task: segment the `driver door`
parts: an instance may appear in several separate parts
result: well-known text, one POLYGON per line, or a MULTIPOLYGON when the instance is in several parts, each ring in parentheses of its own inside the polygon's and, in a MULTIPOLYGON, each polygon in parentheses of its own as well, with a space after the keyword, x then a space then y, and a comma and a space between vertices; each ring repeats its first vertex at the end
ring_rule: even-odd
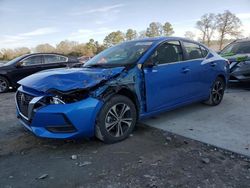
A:
POLYGON ((145 64, 144 69, 145 81, 146 95, 147 111, 150 112, 160 110, 164 108, 170 107, 185 102, 188 94, 188 89, 189 85, 187 81, 187 77, 189 70, 189 68, 183 60, 183 51, 181 45, 179 41, 169 41, 164 43, 159 46, 149 60, 156 62, 154 66, 147 66, 147 63, 145 64))
POLYGON ((15 68, 17 69, 12 72, 12 76, 14 83, 15 83, 24 78, 32 74, 40 71, 43 70, 43 56, 41 55, 33 55, 35 56, 31 56, 24 59, 17 63, 20 65, 15 68))

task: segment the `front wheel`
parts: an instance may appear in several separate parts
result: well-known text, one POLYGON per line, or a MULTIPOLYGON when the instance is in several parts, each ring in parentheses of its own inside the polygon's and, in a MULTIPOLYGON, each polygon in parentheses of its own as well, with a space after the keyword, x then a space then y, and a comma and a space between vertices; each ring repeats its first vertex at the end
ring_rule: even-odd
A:
POLYGON ((137 117, 137 114, 135 106, 133 102, 128 98, 124 96, 120 95, 115 95, 115 96, 105 103, 98 116, 96 122, 96 137, 106 143, 114 143, 123 140, 128 137, 133 130, 135 126, 137 117))
POLYGON ((216 106, 216 105, 220 104, 223 98, 225 89, 225 81, 220 77, 218 77, 214 82, 211 90, 210 93, 209 99, 206 101, 204 102, 207 104, 212 106, 216 106))
POLYGON ((1 76, 0 77, 0 93, 3 93, 8 91, 9 89, 9 83, 7 79, 1 76))

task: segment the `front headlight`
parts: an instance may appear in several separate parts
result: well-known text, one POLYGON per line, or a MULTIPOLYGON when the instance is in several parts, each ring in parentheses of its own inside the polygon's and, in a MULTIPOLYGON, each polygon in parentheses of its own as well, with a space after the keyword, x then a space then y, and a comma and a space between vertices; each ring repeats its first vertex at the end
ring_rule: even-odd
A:
POLYGON ((73 91, 63 92, 57 90, 53 90, 49 92, 52 96, 50 98, 50 104, 66 104, 76 102, 84 99, 88 97, 89 96, 87 91, 85 90, 77 90, 73 91))
POLYGON ((65 104, 65 102, 60 99, 61 98, 55 97, 51 97, 50 104, 65 104))

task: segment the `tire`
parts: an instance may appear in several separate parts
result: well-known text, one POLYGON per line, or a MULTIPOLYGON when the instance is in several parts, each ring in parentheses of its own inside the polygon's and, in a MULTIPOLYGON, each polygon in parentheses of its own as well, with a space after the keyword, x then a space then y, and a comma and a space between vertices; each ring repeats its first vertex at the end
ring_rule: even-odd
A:
POLYGON ((215 106, 220 104, 223 98, 226 85, 225 86, 225 82, 221 77, 217 77, 217 78, 214 82, 211 89, 209 98, 206 102, 205 100, 205 104, 212 106, 215 106))
POLYGON ((8 91, 9 89, 9 84, 8 80, 4 77, 0 76, 0 93, 3 93, 8 91))
POLYGON ((128 98, 124 96, 120 95, 115 95, 109 100, 105 103, 97 117, 96 122, 96 137, 101 140, 105 143, 110 144, 115 143, 121 141, 125 139, 130 135, 134 128, 136 123, 137 117, 137 112, 134 103, 128 98))

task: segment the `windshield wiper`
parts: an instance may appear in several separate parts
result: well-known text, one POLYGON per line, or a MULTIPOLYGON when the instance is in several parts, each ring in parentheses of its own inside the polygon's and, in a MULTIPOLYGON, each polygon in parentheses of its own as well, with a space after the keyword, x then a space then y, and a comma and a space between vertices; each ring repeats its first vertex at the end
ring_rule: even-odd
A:
POLYGON ((106 68, 111 68, 123 66, 125 65, 117 64, 94 64, 92 65, 87 65, 83 67, 88 68, 99 68, 97 67, 106 68))
POLYGON ((94 64, 92 65, 83 66, 86 68, 97 67, 105 67, 105 65, 99 64, 94 64))

